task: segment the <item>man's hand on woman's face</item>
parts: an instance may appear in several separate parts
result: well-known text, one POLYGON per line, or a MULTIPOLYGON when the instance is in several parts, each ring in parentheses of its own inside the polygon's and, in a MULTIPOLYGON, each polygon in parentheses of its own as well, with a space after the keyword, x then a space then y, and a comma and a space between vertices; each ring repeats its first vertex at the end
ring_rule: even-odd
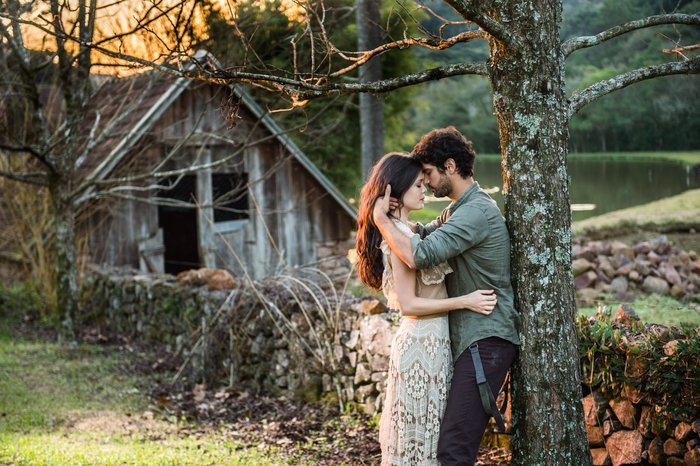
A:
POLYGON ((373 210, 373 217, 375 224, 379 223, 387 217, 387 213, 391 210, 390 202, 391 186, 388 184, 385 190, 384 196, 378 198, 375 202, 373 210))

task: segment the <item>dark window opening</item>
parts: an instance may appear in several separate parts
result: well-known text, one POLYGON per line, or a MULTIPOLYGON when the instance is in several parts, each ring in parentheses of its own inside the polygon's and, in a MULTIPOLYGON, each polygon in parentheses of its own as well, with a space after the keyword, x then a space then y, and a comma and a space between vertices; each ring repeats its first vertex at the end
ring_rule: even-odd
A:
POLYGON ((229 174, 212 174, 212 189, 214 209, 214 222, 223 222, 235 220, 248 219, 249 215, 248 188, 247 189, 248 177, 247 173, 231 173, 229 174))

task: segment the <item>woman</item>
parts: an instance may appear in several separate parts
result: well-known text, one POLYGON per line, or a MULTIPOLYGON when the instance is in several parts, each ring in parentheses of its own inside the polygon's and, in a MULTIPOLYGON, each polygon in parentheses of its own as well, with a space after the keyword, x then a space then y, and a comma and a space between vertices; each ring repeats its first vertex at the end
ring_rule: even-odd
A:
POLYGON ((358 254, 358 271, 360 278, 366 285, 384 292, 389 308, 398 309, 402 317, 400 326, 392 342, 385 401, 380 422, 380 439, 383 465, 438 465, 436 456, 440 425, 446 402, 452 367, 447 311, 465 308, 483 314, 490 314, 497 302, 492 290, 478 290, 466 296, 448 298, 444 283, 444 275, 453 272, 447 264, 425 270, 414 271, 393 254, 382 238, 372 218, 373 205, 385 192, 387 185, 391 185, 392 196, 398 199, 398 207, 393 212, 397 227, 408 236, 414 235, 407 223, 408 212, 423 208, 425 193, 421 163, 404 154, 388 153, 373 167, 368 181, 361 191, 356 249, 358 254))

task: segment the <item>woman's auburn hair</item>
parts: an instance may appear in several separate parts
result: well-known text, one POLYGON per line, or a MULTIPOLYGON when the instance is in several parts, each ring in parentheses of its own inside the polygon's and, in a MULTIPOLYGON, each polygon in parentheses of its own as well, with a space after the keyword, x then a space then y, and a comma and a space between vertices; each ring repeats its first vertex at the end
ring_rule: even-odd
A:
POLYGON ((373 218, 373 211, 376 200, 384 195, 387 184, 391 184, 391 196, 399 200, 399 206, 397 210, 401 209, 403 196, 417 178, 422 169, 422 163, 407 154, 398 152, 392 152, 383 156, 371 169, 368 180, 361 190, 358 215, 358 229, 355 246, 358 258, 357 269, 360 280, 368 286, 376 290, 380 290, 382 286, 382 279, 384 268, 380 246, 382 238, 373 218))

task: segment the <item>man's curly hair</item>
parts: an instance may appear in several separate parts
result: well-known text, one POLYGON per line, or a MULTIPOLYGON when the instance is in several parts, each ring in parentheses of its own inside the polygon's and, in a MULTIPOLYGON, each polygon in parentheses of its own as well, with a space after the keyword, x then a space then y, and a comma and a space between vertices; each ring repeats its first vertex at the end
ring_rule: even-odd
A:
POLYGON ((436 166, 440 173, 444 173, 446 160, 452 158, 456 164, 457 171, 462 178, 466 178, 473 175, 473 170, 476 154, 473 148, 472 142, 467 139, 453 126, 443 128, 435 129, 424 135, 412 150, 412 156, 424 164, 430 164, 436 166))

